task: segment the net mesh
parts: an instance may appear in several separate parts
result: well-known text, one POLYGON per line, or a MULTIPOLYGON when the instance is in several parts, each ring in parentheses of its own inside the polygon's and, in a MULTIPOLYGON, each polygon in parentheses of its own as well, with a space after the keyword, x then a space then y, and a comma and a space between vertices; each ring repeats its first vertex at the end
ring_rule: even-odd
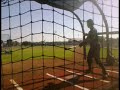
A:
POLYGON ((41 1, 35 0, 1 0, 1 22, 2 26, 1 30, 2 34, 1 39, 5 45, 9 46, 10 54, 2 53, 1 58, 1 89, 6 90, 13 90, 17 89, 24 90, 55 90, 66 89, 74 90, 79 89, 86 90, 107 89, 111 88, 114 90, 118 89, 119 68, 118 64, 119 62, 118 39, 119 41, 118 30, 119 30, 118 25, 118 18, 119 20, 118 11, 118 0, 91 0, 93 1, 87 0, 39 0, 41 1), (87 36, 89 30, 86 23, 88 19, 92 19, 94 22, 94 26, 97 30, 101 47, 100 55, 100 59, 105 66, 106 71, 109 73, 109 77, 105 80, 102 79, 102 74, 101 70, 98 65, 93 62, 93 72, 87 75, 83 75, 88 68, 87 61, 87 57, 89 49, 89 46, 84 46, 80 49, 79 45, 87 36))

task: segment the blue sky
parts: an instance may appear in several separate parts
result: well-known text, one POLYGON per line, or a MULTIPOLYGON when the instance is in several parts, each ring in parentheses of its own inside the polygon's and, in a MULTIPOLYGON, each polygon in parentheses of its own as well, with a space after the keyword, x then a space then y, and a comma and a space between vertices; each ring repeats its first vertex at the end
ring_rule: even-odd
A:
MULTIPOLYGON (((15 4, 10 6, 10 14, 11 16, 15 15, 19 15, 18 16, 12 17, 10 19, 10 25, 9 22, 9 18, 1 19, 2 33, 3 34, 9 34, 11 37, 11 39, 16 39, 18 40, 16 41, 21 41, 21 39, 17 39, 21 37, 21 33, 23 37, 27 35, 28 35, 27 37, 23 38, 22 37, 22 41, 31 41, 38 42, 43 40, 48 41, 53 41, 53 35, 51 34, 45 34, 43 35, 44 37, 42 38, 42 34, 36 34, 42 32, 42 30, 46 33, 53 33, 53 30, 58 35, 62 37, 59 37, 55 35, 54 38, 55 41, 61 41, 65 40, 62 38, 63 34, 68 38, 82 38, 82 33, 81 27, 77 19, 69 18, 74 16, 73 15, 72 13, 68 11, 64 11, 64 14, 70 16, 71 17, 69 17, 61 15, 60 13, 63 13, 63 10, 55 8, 54 8, 57 12, 54 12, 54 18, 53 15, 53 10, 52 12, 53 7, 46 5, 42 5, 43 8, 46 9, 51 9, 49 10, 43 10, 43 18, 42 15, 41 5, 39 3, 32 1, 31 3, 32 7, 31 5, 32 10, 35 10, 36 11, 29 12, 30 8, 30 3, 29 1, 25 1, 20 4, 20 8, 21 12, 19 10, 19 3, 15 4), (21 21, 21 25, 24 25, 28 23, 29 23, 28 25, 16 28, 13 27, 15 27, 20 26, 20 22, 21 21), (21 20, 20 19, 20 17, 19 13, 23 13, 25 12, 28 11, 27 13, 21 15, 21 20), (53 27, 53 23, 49 23, 53 21, 53 18, 56 23, 55 22, 53 27), (68 27, 62 27, 63 23, 68 27), (5 29, 13 28, 14 28, 15 29, 13 29, 9 30, 5 30, 5 29), (42 24, 42 18, 45 20, 42 24), (32 28, 30 21, 31 23, 31 21, 35 23, 32 23, 32 28), (31 31, 34 35, 31 36, 31 31), (73 32, 73 27, 76 30, 74 31, 73 32), (31 19, 31 15, 32 13, 32 17, 31 19), (63 18, 63 16, 64 17, 64 21, 63 18), (34 9, 39 9, 37 10, 34 9)), ((98 32, 106 31, 106 29, 101 27, 104 22, 102 22, 102 18, 97 8, 91 4, 93 3, 90 2, 86 2, 84 5, 84 9, 87 10, 83 12, 83 5, 77 10, 74 11, 80 18, 82 20, 84 19, 85 21, 89 19, 93 19, 95 24, 99 24, 94 26, 96 28, 98 32), (93 11, 99 14, 94 14, 94 15, 86 11, 93 11), (93 10, 92 6, 93 7, 95 8, 93 10), (83 16, 84 14, 84 18, 83 16), (99 25, 101 26, 98 26, 99 25)), ((103 0, 104 4, 106 4, 109 6, 104 5, 103 7, 101 4, 98 5, 103 9, 104 14, 107 15, 106 18, 108 22, 109 27, 109 31, 118 31, 118 0, 107 0, 103 0), (111 1, 112 1, 112 5, 117 7, 111 7, 111 1), (114 17, 116 18, 111 18, 111 16, 114 17), (111 28, 112 27, 114 28, 111 28)), ((7 17, 9 16, 9 10, 8 6, 6 7, 2 7, 1 10, 1 14, 2 18, 7 17)), ((89 29, 87 27, 86 23, 84 23, 84 29, 87 34, 89 31, 89 29)), ((112 37, 116 38, 119 36, 117 35, 112 35, 112 37)), ((98 3, 101 3, 102 0, 97 0, 98 3)), ((16 2, 14 1, 10 2, 12 3, 16 2)), ((68 40, 69 39, 64 39, 66 40, 68 40)), ((16 0, 17 3, 18 0, 16 0)), ((111 35, 110 36, 111 38, 111 35)))

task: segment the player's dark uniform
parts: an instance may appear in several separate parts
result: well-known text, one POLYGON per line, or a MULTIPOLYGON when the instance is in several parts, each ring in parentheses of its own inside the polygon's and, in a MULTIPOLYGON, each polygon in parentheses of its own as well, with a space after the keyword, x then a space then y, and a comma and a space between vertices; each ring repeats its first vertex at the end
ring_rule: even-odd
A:
POLYGON ((104 74, 106 74, 106 71, 101 61, 100 60, 100 45, 98 41, 98 38, 97 31, 94 27, 92 30, 90 30, 88 34, 86 39, 81 43, 80 42, 80 46, 87 45, 85 44, 90 44, 90 49, 88 53, 87 60, 89 69, 87 70, 91 71, 92 58, 95 58, 96 63, 101 67, 104 74))

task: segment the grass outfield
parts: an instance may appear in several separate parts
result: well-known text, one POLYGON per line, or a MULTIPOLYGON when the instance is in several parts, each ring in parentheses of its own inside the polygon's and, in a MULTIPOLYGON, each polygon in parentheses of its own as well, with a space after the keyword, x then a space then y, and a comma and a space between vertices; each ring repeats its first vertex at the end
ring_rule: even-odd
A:
MULTIPOLYGON (((33 48, 31 47, 26 48, 26 47, 22 50, 21 51, 21 47, 13 47, 12 50, 13 51, 12 54, 2 54, 2 63, 7 63, 12 61, 13 62, 19 61, 23 59, 23 60, 28 59, 32 59, 32 57, 39 60, 41 58, 43 58, 42 54, 43 56, 44 54, 44 58, 52 58, 54 56, 59 58, 63 58, 63 60, 65 55, 65 58, 72 58, 74 54, 74 53, 68 50, 64 50, 64 48, 56 47, 54 47, 54 52, 53 50, 53 46, 44 46, 44 48, 43 48, 40 46, 34 46, 33 48)), ((107 50, 106 48, 102 49, 101 47, 100 53, 101 51, 100 55, 101 59, 102 57, 105 58, 106 58, 107 54, 107 50)), ((112 53, 114 54, 112 55, 116 57, 114 58, 118 58, 118 49, 113 49, 112 53)), ((88 46, 86 49, 88 54, 89 48, 88 46)))
POLYGON ((31 59, 32 57, 32 56, 37 59, 37 58, 41 59, 39 58, 43 58, 42 54, 43 56, 44 54, 44 58, 52 58, 54 56, 60 58, 64 58, 65 55, 65 58, 69 58, 73 57, 73 52, 72 52, 68 50, 64 50, 64 48, 56 47, 55 46, 53 50, 53 46, 44 46, 43 48, 40 46, 34 46, 33 48, 31 47, 27 47, 22 50, 21 49, 20 47, 13 47, 12 50, 13 51, 12 54, 2 54, 2 63, 7 63, 12 61, 13 62, 19 61, 23 59, 23 60, 27 59, 31 59))
MULTIPOLYGON (((101 57, 106 58, 107 56, 107 48, 101 48, 100 51, 100 58, 103 58, 101 57)), ((112 55, 116 58, 118 58, 119 54, 119 50, 117 49, 112 49, 112 55)), ((88 54, 89 48, 89 46, 86 47, 86 51, 88 54)))

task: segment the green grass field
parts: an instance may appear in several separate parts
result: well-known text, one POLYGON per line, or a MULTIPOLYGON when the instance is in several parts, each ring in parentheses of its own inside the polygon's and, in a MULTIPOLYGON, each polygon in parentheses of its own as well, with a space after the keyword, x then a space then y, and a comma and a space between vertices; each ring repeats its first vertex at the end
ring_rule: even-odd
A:
MULTIPOLYGON (((22 47, 13 47, 12 50, 13 51, 12 54, 2 54, 2 63, 7 63, 12 61, 13 62, 19 61, 23 59, 24 60, 28 59, 32 59, 32 57, 39 60, 40 59, 44 57, 45 58, 52 58, 54 56, 60 58, 65 58, 63 57, 68 58, 72 58, 74 54, 74 53, 68 50, 64 50, 64 48, 56 47, 55 46, 53 50, 53 46, 44 46, 43 48, 40 46, 35 46, 33 47, 27 47, 29 48, 24 47, 23 51, 21 48, 22 47), (42 56, 43 55, 45 56, 42 56)), ((102 49, 101 47, 100 57, 106 58, 107 54, 105 53, 107 53, 106 50, 107 50, 106 48, 102 49)), ((114 54, 112 55, 116 57, 114 58, 118 58, 118 49, 113 49, 112 53, 114 54)), ((87 54, 89 50, 89 47, 86 48, 87 54)))
MULTIPOLYGON (((103 58, 101 57, 106 58, 107 56, 107 48, 101 48, 100 51, 100 58, 103 58)), ((118 58, 119 54, 119 50, 117 49, 112 49, 112 55, 116 58, 118 58)), ((89 46, 86 47, 86 51, 88 54, 89 48, 89 46)))
POLYGON ((68 50, 64 50, 64 48, 56 47, 53 48, 53 46, 44 46, 43 48, 40 46, 36 46, 32 47, 24 48, 23 50, 19 47, 13 47, 12 50, 12 54, 2 54, 2 63, 7 63, 13 61, 11 62, 19 61, 23 59, 24 60, 29 58, 30 60, 32 57, 37 59, 38 57, 39 59, 44 57, 45 58, 52 58, 54 56, 60 58, 64 58, 65 55, 65 58, 69 58, 73 57, 73 52, 72 52, 68 50))

